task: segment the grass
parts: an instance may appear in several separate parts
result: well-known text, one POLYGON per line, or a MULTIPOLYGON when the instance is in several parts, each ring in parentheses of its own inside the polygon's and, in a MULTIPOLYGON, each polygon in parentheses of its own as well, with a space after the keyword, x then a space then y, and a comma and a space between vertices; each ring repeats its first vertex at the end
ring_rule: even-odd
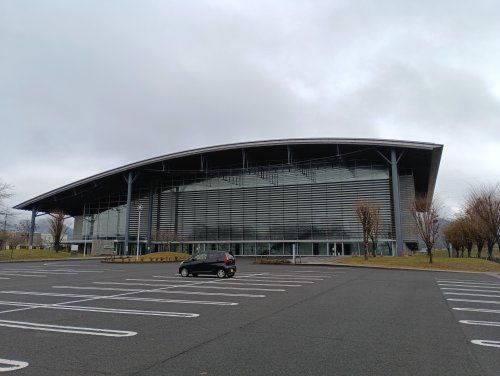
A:
POLYGON ((388 256, 371 258, 365 261, 363 256, 347 257, 338 260, 334 263, 349 265, 374 266, 401 268, 413 268, 418 269, 441 270, 465 271, 486 272, 500 272, 500 263, 476 258, 449 258, 445 252, 441 251, 437 251, 434 255, 432 264, 428 263, 428 258, 426 254, 419 254, 415 256, 399 257, 392 257, 388 256))
MULTIPOLYGON (((15 249, 13 250, 0 250, 0 261, 17 260, 15 261, 24 260, 51 259, 63 259, 71 257, 71 253, 62 251, 56 252, 54 250, 40 249, 31 249, 33 250, 25 249, 15 249)), ((78 257, 82 257, 80 254, 78 257)))
POLYGON ((190 257, 190 255, 186 253, 170 252, 156 252, 141 256, 139 256, 138 262, 135 256, 123 257, 118 256, 106 258, 104 262, 124 263, 137 262, 147 263, 150 262, 172 262, 181 261, 186 259, 190 257))

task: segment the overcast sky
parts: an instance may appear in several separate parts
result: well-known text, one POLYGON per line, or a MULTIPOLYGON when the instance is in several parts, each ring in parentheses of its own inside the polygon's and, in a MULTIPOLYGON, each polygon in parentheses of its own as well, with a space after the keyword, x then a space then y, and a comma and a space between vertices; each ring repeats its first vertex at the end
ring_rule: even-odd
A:
POLYGON ((9 202, 15 204, 62 185, 129 162, 181 150, 224 143, 274 138, 315 137, 371 137, 435 142, 445 144, 436 193, 451 212, 459 207, 471 184, 500 182, 500 1, 490 1, 412 1, 245 1, 81 1, 0 0, 0 179, 15 185, 15 195, 9 202))

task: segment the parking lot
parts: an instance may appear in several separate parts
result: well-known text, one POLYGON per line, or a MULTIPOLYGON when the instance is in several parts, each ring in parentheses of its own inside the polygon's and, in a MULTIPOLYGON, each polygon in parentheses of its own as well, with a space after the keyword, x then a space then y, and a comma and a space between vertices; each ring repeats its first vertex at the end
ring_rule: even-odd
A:
POLYGON ((105 264, 98 261, 76 261, 41 263, 0 264, 0 369, 18 375, 220 375, 295 375, 367 375, 407 374, 412 375, 498 375, 500 371, 500 279, 488 275, 282 265, 255 265, 249 260, 238 260, 239 269, 235 279, 219 279, 212 277, 182 278, 177 276, 177 264, 105 264))

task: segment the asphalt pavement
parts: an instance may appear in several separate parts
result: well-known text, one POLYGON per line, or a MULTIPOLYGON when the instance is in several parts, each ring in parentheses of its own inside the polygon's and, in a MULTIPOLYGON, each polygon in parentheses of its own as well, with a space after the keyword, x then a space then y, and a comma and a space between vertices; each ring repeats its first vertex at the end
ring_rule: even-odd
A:
POLYGON ((15 375, 363 375, 500 375, 500 279, 493 276, 478 274, 282 265, 255 265, 249 260, 238 260, 239 269, 235 278, 222 280, 212 277, 182 278, 177 275, 177 264, 105 264, 97 260, 60 262, 0 264, 0 370, 15 375))

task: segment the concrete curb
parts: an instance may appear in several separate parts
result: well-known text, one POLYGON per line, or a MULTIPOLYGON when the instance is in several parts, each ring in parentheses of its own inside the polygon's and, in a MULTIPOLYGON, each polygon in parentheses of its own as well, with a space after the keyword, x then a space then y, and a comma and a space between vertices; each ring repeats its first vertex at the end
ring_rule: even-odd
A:
POLYGON ((0 261, 0 263, 15 263, 36 262, 52 262, 73 261, 82 261, 91 260, 102 259, 105 257, 101 257, 97 256, 96 257, 76 258, 68 257, 70 258, 58 259, 43 259, 23 260, 4 260, 0 261))
MULTIPOLYGON (((432 269, 416 268, 402 267, 398 267, 367 265, 358 265, 336 264, 312 263, 304 263, 300 264, 296 264, 295 265, 306 266, 340 267, 353 268, 383 269, 388 270, 406 270, 415 271, 438 272, 460 273, 481 274, 486 274, 491 275, 500 274, 499 272, 486 272, 472 271, 450 270, 432 269)), ((294 265, 294 264, 287 264, 290 265, 294 265)))

